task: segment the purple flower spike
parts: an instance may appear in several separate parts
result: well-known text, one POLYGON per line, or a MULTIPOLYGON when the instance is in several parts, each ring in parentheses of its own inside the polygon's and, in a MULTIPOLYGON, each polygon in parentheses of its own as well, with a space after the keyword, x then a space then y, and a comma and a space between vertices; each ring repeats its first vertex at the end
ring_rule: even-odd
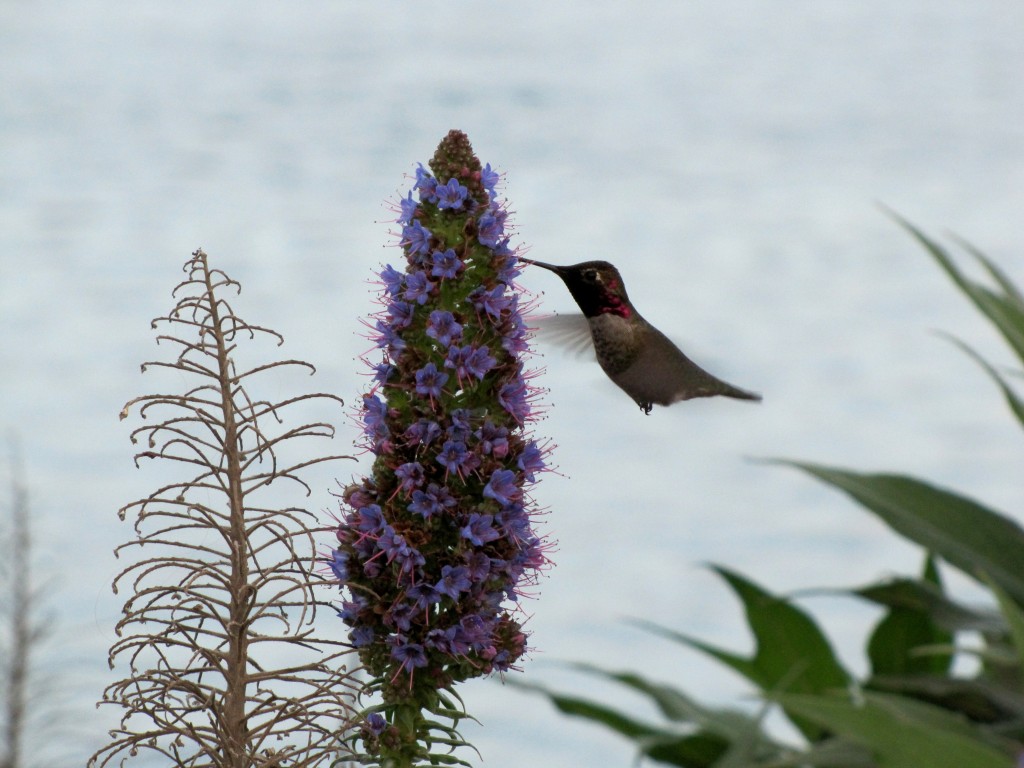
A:
POLYGON ((520 311, 516 251, 509 247, 508 207, 494 196, 500 175, 477 160, 465 135, 454 130, 443 140, 429 166, 418 166, 413 187, 394 203, 405 271, 386 266, 379 273, 378 311, 369 321, 382 360, 368 362, 374 373, 371 389, 359 402, 363 444, 373 455, 370 473, 346 489, 336 545, 324 563, 344 589, 339 614, 383 703, 373 705, 374 719, 360 732, 367 755, 381 764, 412 765, 422 760, 422 747, 403 741, 421 733, 412 713, 463 680, 513 667, 527 647, 516 602, 533 587, 548 564, 546 540, 535 531, 536 508, 524 490, 545 467, 544 452, 526 430, 536 420, 533 406, 538 394, 525 363, 529 338, 520 311))

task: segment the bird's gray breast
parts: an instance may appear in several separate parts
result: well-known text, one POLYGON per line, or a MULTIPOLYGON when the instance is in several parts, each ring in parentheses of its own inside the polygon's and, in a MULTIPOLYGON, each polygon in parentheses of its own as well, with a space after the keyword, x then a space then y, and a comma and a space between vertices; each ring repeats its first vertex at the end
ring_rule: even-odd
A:
POLYGON ((588 318, 592 339, 598 361, 607 374, 614 379, 616 375, 628 369, 636 360, 640 352, 640 347, 644 330, 642 319, 627 319, 615 314, 606 313, 588 318))

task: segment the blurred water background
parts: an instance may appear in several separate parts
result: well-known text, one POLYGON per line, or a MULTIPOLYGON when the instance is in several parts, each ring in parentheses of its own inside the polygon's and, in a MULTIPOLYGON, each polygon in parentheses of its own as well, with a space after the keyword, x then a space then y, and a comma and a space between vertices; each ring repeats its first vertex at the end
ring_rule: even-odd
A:
MULTIPOLYGON (((921 249, 878 208, 881 201, 937 235, 950 229, 973 241, 1021 280, 1024 211, 1024 6, 1016 0, 721 2, 350 2, 2 0, 0 21, 0 427, 21 440, 49 606, 60 627, 47 659, 86 752, 100 743, 114 712, 92 708, 110 674, 104 659, 122 603, 108 588, 118 568, 111 549, 131 536, 115 510, 156 487, 153 469, 133 469, 128 430, 116 417, 124 401, 154 389, 138 364, 159 355, 148 320, 169 310, 181 265, 198 245, 244 286, 237 311, 286 335, 285 355, 315 362, 318 377, 281 386, 330 390, 354 402, 367 381, 355 358, 369 347, 358 320, 372 309, 367 281, 379 264, 396 260, 387 204, 450 127, 466 130, 482 160, 502 169, 520 237, 534 258, 563 264, 599 257, 618 264, 641 311, 715 374, 765 394, 760 407, 731 401, 692 402, 644 415, 591 364, 545 350, 550 409, 536 431, 555 442, 558 468, 536 490, 558 563, 528 608, 534 648, 523 678, 600 696, 610 691, 558 667, 571 658, 660 675, 715 703, 740 702, 746 689, 732 676, 627 624, 626 616, 650 619, 737 649, 749 647, 738 606, 702 563, 726 563, 779 592, 812 585, 850 585, 919 567, 920 555, 850 503, 792 471, 751 462, 750 457, 784 457, 915 473, 1020 514, 1019 440, 992 385, 971 361, 929 331, 950 329, 1002 362, 1009 357, 921 249)), ((490 680, 464 687, 468 709, 482 724, 464 728, 488 767, 630 765, 631 750, 604 732, 559 718, 546 704, 490 680)), ((860 650, 872 610, 840 598, 817 597, 801 603, 820 616, 850 668, 865 669, 860 650)), ((337 464, 313 476, 312 508, 331 513, 334 478, 346 482, 361 466, 337 464)), ((551 312, 573 307, 553 275, 534 270, 521 278, 551 312)), ((334 450, 347 451, 357 432, 345 414, 329 413, 340 429, 334 450)), ((343 633, 340 621, 325 613, 325 631, 343 633)))

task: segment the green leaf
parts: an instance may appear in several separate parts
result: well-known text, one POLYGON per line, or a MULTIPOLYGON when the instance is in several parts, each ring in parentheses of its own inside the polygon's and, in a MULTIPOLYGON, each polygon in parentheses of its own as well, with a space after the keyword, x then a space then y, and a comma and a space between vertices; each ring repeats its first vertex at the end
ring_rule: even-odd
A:
POLYGON ((999 387, 1010 409, 1014 414, 1020 424, 1024 427, 1024 401, 996 369, 974 350, 965 343, 954 336, 944 333, 938 334, 949 340, 974 360, 977 364, 983 368, 999 387))
POLYGON ((1019 603, 1014 601, 995 581, 989 581, 989 586, 996 597, 1001 612, 1007 623, 1011 640, 1017 655, 1018 667, 1018 675, 1024 675, 1024 610, 1019 603))
POLYGON ((873 751, 881 768, 1010 768, 1011 760, 1008 756, 978 738, 973 728, 964 720, 936 707, 900 697, 876 693, 865 694, 862 702, 854 702, 843 692, 828 695, 780 694, 772 697, 787 708, 831 731, 862 744, 873 751))
POLYGON ((624 736, 634 742, 642 753, 660 762, 685 768, 711 768, 731 747, 730 738, 709 730, 702 730, 692 733, 683 734, 648 725, 631 718, 603 705, 577 698, 554 693, 540 685, 509 681, 512 686, 539 693, 546 697, 563 713, 588 720, 604 726, 624 736))
POLYGON ((935 675, 914 675, 910 676, 881 676, 872 678, 868 687, 872 690, 897 694, 935 705, 949 712, 961 713, 972 721, 981 723, 1020 722, 1024 719, 1024 698, 1018 686, 1010 687, 982 678, 967 679, 935 675))
POLYGON ((966 251, 979 261, 993 279, 1003 290, 1007 297, 1013 300, 1024 310, 1024 294, 1020 290, 999 267, 985 256, 976 246, 953 234, 951 237, 966 251))
POLYGON ((565 714, 593 721, 635 741, 641 738, 664 734, 662 730, 642 723, 601 704, 574 697, 557 694, 542 686, 515 681, 508 681, 507 684, 524 690, 536 692, 548 698, 557 709, 565 714))
POLYGON ((880 605, 926 613, 938 628, 952 632, 971 630, 985 632, 1000 632, 1006 630, 998 613, 979 610, 962 605, 952 600, 934 585, 914 579, 897 578, 853 590, 851 593, 880 605))
MULTIPOLYGON (((683 634, 646 622, 639 622, 650 630, 708 654, 740 673, 766 691, 783 690, 801 692, 816 692, 846 685, 850 677, 837 660, 827 639, 810 617, 785 599, 771 594, 736 573, 717 566, 716 571, 727 581, 744 605, 748 624, 756 640, 755 654, 749 659, 718 648, 683 634)), ((824 736, 820 729, 796 717, 794 723, 812 742, 824 736)))
MULTIPOLYGON (((940 628, 927 610, 904 606, 892 606, 889 611, 876 626, 869 640, 867 648, 873 675, 890 675, 944 673, 948 671, 952 662, 952 654, 921 653, 920 649, 936 646, 949 646, 953 639, 951 633, 940 628)), ((922 585, 941 593, 939 576, 933 557, 926 557, 922 585)))
POLYGON ((758 683, 759 676, 753 660, 717 647, 684 633, 669 629, 645 620, 638 620, 634 622, 641 627, 679 643, 700 651, 724 664, 753 682, 758 683))
POLYGON ((879 517, 898 533, 918 543, 969 575, 982 581, 985 573, 1017 600, 1024 603, 1024 530, 1012 520, 970 499, 908 477, 883 474, 861 474, 807 463, 782 462, 800 469, 845 492, 879 517))
POLYGON ((812 745, 805 750, 795 751, 785 757, 771 761, 771 768, 848 768, 878 768, 878 765, 868 749, 863 746, 841 738, 832 737, 812 745))
MULTIPOLYGON (((999 294, 984 286, 967 278, 957 267, 949 253, 919 230, 897 214, 890 210, 890 215, 920 243, 937 261, 960 289, 991 322, 1000 332, 1022 362, 1024 362, 1024 307, 1019 300, 1019 293, 1015 288, 1003 294, 999 294)), ((1009 282, 988 260, 982 259, 983 264, 997 280, 1003 290, 1009 282)))
POLYGON ((730 746, 729 742, 716 734, 705 732, 698 732, 691 735, 653 737, 641 743, 642 752, 653 760, 667 764, 687 768, 719 768, 721 759, 729 750, 730 746))
POLYGON ((665 717, 674 722, 692 724, 699 727, 702 731, 722 737, 726 742, 737 742, 748 738, 753 731, 761 743, 773 743, 761 730, 759 721, 738 710, 709 708, 698 704, 685 694, 674 687, 647 680, 637 674, 625 672, 610 672, 588 664, 572 664, 576 669, 620 683, 648 697, 654 702, 665 717))
POLYGON ((920 674, 932 672, 941 673, 948 670, 951 664, 952 654, 914 654, 915 649, 941 644, 948 645, 951 640, 950 633, 938 632, 926 614, 896 608, 883 618, 876 627, 869 640, 867 649, 873 675, 894 674, 920 674))
POLYGON ((714 568, 730 585, 744 604, 748 624, 758 644, 753 662, 762 687, 798 691, 816 692, 847 684, 849 676, 838 662, 826 637, 810 617, 786 599, 771 594, 733 571, 720 567, 714 568))

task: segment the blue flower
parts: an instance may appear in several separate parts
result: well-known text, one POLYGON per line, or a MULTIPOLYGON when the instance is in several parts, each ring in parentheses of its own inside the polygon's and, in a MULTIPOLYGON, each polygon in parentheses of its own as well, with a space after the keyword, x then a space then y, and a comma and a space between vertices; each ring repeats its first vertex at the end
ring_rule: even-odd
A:
POLYGON ((494 196, 496 184, 500 181, 500 174, 493 170, 488 162, 481 171, 481 181, 484 187, 492 198, 494 196))
POLYGON ((410 223, 414 218, 416 211, 418 207, 418 203, 413 198, 411 190, 407 195, 408 196, 400 201, 400 213, 396 223, 405 224, 410 223))
POLYGON ((437 196, 436 192, 437 186, 437 181, 422 164, 418 164, 416 172, 416 180, 413 188, 419 191, 421 200, 425 202, 429 202, 433 203, 437 202, 437 196))
POLYGON ((333 573, 339 582, 346 582, 348 579, 348 570, 347 563, 349 555, 343 551, 335 549, 332 554, 332 559, 330 563, 330 567, 333 573))
POLYGON ((462 347, 455 345, 451 345, 448 349, 444 363, 444 367, 454 369, 458 381, 461 382, 468 374, 466 363, 473 350, 473 346, 469 345, 462 347))
POLYGON ((489 575, 491 571, 491 558, 481 552, 477 551, 469 554, 466 559, 467 572, 471 580, 478 583, 483 582, 489 575))
POLYGON ((461 209, 468 195, 468 189, 459 183, 455 178, 451 178, 447 183, 436 187, 437 205, 439 209, 461 209))
POLYGON ((387 561, 390 562, 396 559, 403 559, 410 554, 411 549, 405 539, 401 534, 397 533, 388 524, 380 535, 377 540, 377 548, 381 551, 385 553, 387 561))
POLYGON ((387 313, 391 324, 396 330, 407 327, 411 324, 413 316, 414 310, 413 306, 403 301, 392 301, 387 308, 387 313))
POLYGON ((475 648, 487 643, 491 628, 488 622, 478 615, 471 614, 464 617, 460 622, 461 638, 475 648))
POLYGON ((391 646, 392 646, 391 655, 394 660, 400 663, 401 668, 405 668, 412 667, 417 668, 425 666, 427 662, 426 655, 423 646, 417 643, 407 642, 405 637, 401 635, 395 635, 388 639, 391 646))
POLYGON ((379 737, 383 733, 387 726, 387 722, 383 716, 376 712, 369 714, 366 718, 366 725, 370 732, 379 737))
POLYGON ((483 491, 484 496, 493 499, 502 505, 507 505, 519 497, 521 491, 517 483, 516 473, 506 469, 498 469, 493 472, 483 491))
POLYGON ((433 264, 431 272, 432 276, 444 279, 455 279, 463 265, 463 263, 457 256, 453 248, 449 248, 444 251, 434 251, 433 264))
POLYGON ((431 290, 434 288, 434 283, 430 282, 425 272, 417 271, 408 275, 406 282, 406 288, 403 295, 409 300, 422 305, 429 299, 431 290))
POLYGON ((442 388, 449 378, 448 374, 438 370, 436 366, 433 362, 429 362, 415 374, 415 390, 418 394, 431 398, 440 397, 442 388))
POLYGON ((391 606, 384 617, 385 624, 392 628, 398 629, 403 632, 408 632, 412 626, 412 622, 418 611, 414 604, 406 602, 400 602, 391 606))
POLYGON ((405 277, 404 273, 399 272, 390 265, 386 265, 380 273, 380 277, 384 285, 387 294, 393 296, 398 294, 401 290, 404 283, 405 277))
POLYGON ((425 520, 455 506, 457 502, 446 487, 440 486, 435 483, 430 483, 425 490, 417 490, 413 492, 412 502, 408 507, 409 511, 421 515, 425 520))
POLYGON ((448 440, 444 444, 437 456, 437 462, 446 468, 447 472, 460 473, 469 455, 468 449, 464 443, 458 441, 448 440))
POLYGON ((492 515, 482 515, 478 513, 471 513, 468 522, 460 531, 460 535, 464 538, 469 540, 471 544, 479 547, 486 543, 499 538, 500 534, 493 526, 494 519, 492 515))
POLYGON ((529 349, 527 330, 524 322, 519 315, 513 314, 506 320, 503 330, 504 334, 502 343, 502 347, 510 354, 517 357, 529 349))
POLYGON ((431 585, 425 583, 421 583, 416 585, 409 587, 406 593, 407 598, 412 600, 417 612, 426 611, 430 606, 434 605, 440 601, 440 593, 431 585))
POLYGON ((419 462, 409 462, 398 467, 395 471, 396 476, 400 482, 399 488, 407 494, 418 488, 424 483, 424 470, 422 466, 419 462))
POLYGON ((501 459, 507 455, 509 449, 508 438, 508 431, 505 427, 495 426, 491 421, 486 421, 481 428, 477 430, 475 434, 480 443, 481 450, 486 454, 492 454, 494 458, 501 459))
POLYGON ((451 423, 446 431, 446 435, 449 439, 458 441, 467 442, 472 432, 472 414, 468 409, 460 408, 452 411, 450 415, 451 423))
POLYGON ((514 296, 506 294, 506 285, 500 284, 488 291, 481 286, 469 296, 474 306, 478 311, 482 311, 495 320, 501 319, 503 313, 511 309, 514 304, 514 296))
POLYGON ((349 637, 351 644, 356 648, 364 647, 372 644, 375 638, 375 633, 372 627, 362 624, 357 626, 350 632, 349 637))
POLYGON ((434 440, 442 433, 440 426, 435 422, 425 418, 421 418, 409 426, 406 430, 404 434, 411 444, 429 445, 434 440))
POLYGON ((491 355, 488 347, 479 347, 474 349, 465 361, 465 370, 479 379, 482 380, 488 371, 489 371, 497 364, 497 360, 491 355))
POLYGON ((387 383, 394 374, 396 370, 394 365, 388 362, 384 361, 373 366, 374 374, 374 379, 377 383, 382 384, 387 383))
POLYGON ((357 595, 353 595, 351 600, 342 601, 342 609, 338 612, 338 616, 350 623, 354 621, 367 607, 367 601, 363 596, 357 595))
POLYGON ((471 583, 468 573, 468 569, 464 566, 457 566, 445 565, 442 569, 442 577, 435 587, 438 592, 454 599, 457 599, 459 594, 470 589, 471 583))
POLYGON ((371 395, 363 395, 364 421, 364 425, 369 428, 378 426, 384 423, 387 415, 387 408, 386 403, 375 394, 371 395))
POLYGON ((526 479, 530 482, 536 482, 535 474, 545 469, 545 464, 541 450, 536 442, 531 440, 526 445, 517 461, 517 465, 523 472, 526 479))
POLYGON ((508 285, 512 285, 513 281, 521 274, 521 270, 517 261, 512 253, 507 247, 508 240, 506 237, 496 250, 501 249, 508 251, 509 256, 500 267, 497 274, 497 279, 502 283, 508 285))
POLYGON ((430 315, 427 324, 426 335, 437 340, 441 344, 446 347, 461 337, 463 326, 456 322, 454 315, 448 310, 433 310, 430 315))
POLYGON ((493 209, 480 217, 479 224, 478 239, 480 243, 490 248, 496 247, 503 236, 504 230, 504 223, 507 216, 507 212, 493 209))
POLYGON ((529 411, 526 384, 521 380, 505 383, 501 388, 498 395, 498 400, 501 405, 515 420, 520 425, 524 423, 529 411))
POLYGON ((397 354, 406 347, 406 342, 395 327, 388 323, 378 320, 375 327, 379 334, 375 344, 379 348, 386 349, 391 353, 397 354))
POLYGON ((430 244, 432 233, 417 220, 402 228, 401 243, 411 255, 422 254, 428 254, 431 250, 430 244))
POLYGON ((383 529, 385 525, 382 510, 380 506, 376 504, 370 504, 357 510, 356 515, 357 516, 356 523, 357 530, 364 533, 375 533, 383 529))

